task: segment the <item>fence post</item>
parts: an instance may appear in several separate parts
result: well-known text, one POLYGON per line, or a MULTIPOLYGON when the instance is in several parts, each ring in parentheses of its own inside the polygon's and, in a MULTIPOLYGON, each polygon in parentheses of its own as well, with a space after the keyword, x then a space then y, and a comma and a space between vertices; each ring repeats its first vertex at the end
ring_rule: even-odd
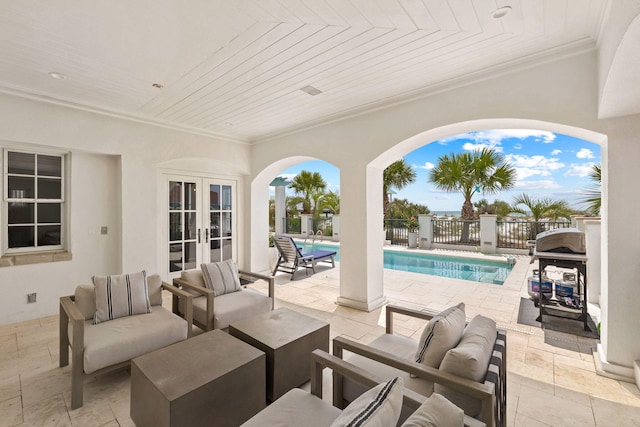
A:
POLYGON ((340 231, 340 215, 335 213, 332 217, 332 237, 333 241, 339 241, 340 239, 340 235, 339 237, 340 231))
POLYGON ((419 248, 424 249, 428 249, 432 248, 433 240, 433 214, 419 214, 418 217, 419 226, 418 243, 419 248))
POLYGON ((488 253, 492 254, 497 252, 497 215, 493 214, 482 214, 480 217, 480 249, 482 253, 488 253))
POLYGON ((314 234, 313 231, 313 226, 312 215, 310 214, 302 214, 300 215, 301 219, 301 234, 305 236, 310 234, 308 233, 314 234))

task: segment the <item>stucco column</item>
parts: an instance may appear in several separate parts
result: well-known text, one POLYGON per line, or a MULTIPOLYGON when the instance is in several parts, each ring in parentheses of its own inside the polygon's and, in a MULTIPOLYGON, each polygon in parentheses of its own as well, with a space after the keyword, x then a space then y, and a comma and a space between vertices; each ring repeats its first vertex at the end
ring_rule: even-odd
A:
POLYGON ((285 215, 286 211, 285 206, 285 186, 276 186, 275 189, 275 233, 279 235, 285 233, 284 227, 285 215))
POLYGON ((633 187, 640 179, 640 170, 637 165, 640 154, 640 115, 616 119, 612 119, 608 125, 608 143, 602 147, 602 241, 601 252, 602 256, 601 311, 601 342, 598 346, 598 355, 596 361, 599 372, 605 375, 624 378, 630 381, 634 381, 633 363, 640 358, 640 311, 637 306, 640 299, 640 265, 638 261, 640 254, 640 222, 635 217, 640 210, 640 198, 634 196, 633 187))
POLYGON ((482 214, 480 217, 480 247, 482 253, 495 254, 497 250, 497 215, 493 214, 482 214))
POLYGON ((419 230, 419 236, 418 243, 420 248, 425 249, 429 249, 432 247, 433 239, 433 214, 418 214, 419 230))
POLYGON ((382 185, 382 170, 364 166, 341 169, 341 226, 340 295, 337 300, 339 304, 371 312, 385 303, 383 291, 383 237, 382 185))

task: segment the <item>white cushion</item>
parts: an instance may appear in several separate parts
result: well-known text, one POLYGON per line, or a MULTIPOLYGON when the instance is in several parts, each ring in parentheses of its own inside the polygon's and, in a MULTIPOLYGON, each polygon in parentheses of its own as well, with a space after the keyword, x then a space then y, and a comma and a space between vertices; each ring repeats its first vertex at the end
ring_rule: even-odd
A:
POLYGON ((257 414, 241 426, 246 427, 279 427, 302 426, 328 426, 340 415, 341 411, 329 403, 312 394, 297 388, 293 388, 257 414))
POLYGON ((382 383, 367 391, 346 407, 339 417, 331 424, 332 427, 361 426, 378 426, 382 427, 395 426, 399 419, 402 406, 403 394, 403 380, 400 378, 395 378, 385 383, 382 383))
MULTIPOLYGON (((124 317, 94 325, 89 321, 85 321, 84 336, 84 372, 89 374, 99 369, 117 364, 185 339, 187 335, 188 325, 186 321, 162 307, 158 307, 148 314, 124 317)), ((70 343, 72 342, 73 332, 72 322, 70 323, 69 334, 70 343)))
POLYGON ((202 274, 207 288, 213 290, 215 296, 219 296, 240 290, 240 283, 237 266, 233 260, 227 260, 225 261, 205 264, 201 264, 202 274))
POLYGON ((85 319, 86 320, 92 320, 95 315, 96 311, 95 288, 93 285, 80 285, 76 287, 74 294, 74 303, 80 311, 85 319))
MULTIPOLYGON (((451 373, 477 382, 484 383, 489 363, 493 352, 493 348, 497 337, 496 321, 478 314, 466 327, 458 346, 448 351, 441 363, 440 370, 451 373)), ((465 414, 475 418, 482 408, 479 400, 439 384, 435 384, 434 390, 444 396, 456 405, 464 410, 465 414)))
POLYGON ((464 412, 440 394, 434 393, 402 424, 402 427, 464 427, 464 412))
MULTIPOLYGON (((191 284, 199 287, 206 288, 206 286, 202 272, 202 270, 198 269, 192 269, 186 270, 181 271, 181 279, 185 280, 191 284)), ((202 295, 202 294, 192 290, 185 288, 185 291, 191 294, 195 297, 202 295)))
POLYGON ((94 317, 94 323, 96 324, 121 317, 152 312, 148 296, 148 289, 146 277, 146 273, 144 270, 140 272, 129 274, 102 276, 94 276, 91 278, 95 288, 96 308, 96 313, 94 317))
POLYGON ((455 306, 451 307, 435 316, 428 322, 423 331, 420 338, 414 360, 419 363, 438 369, 446 353, 448 351, 457 345, 461 338, 465 327, 465 306, 463 302, 455 306))
MULTIPOLYGON (((250 289, 243 289, 240 291, 234 292, 219 296, 214 298, 214 329, 223 329, 227 327, 232 323, 261 313, 270 312, 272 305, 271 298, 260 292, 250 289)), ((202 311, 196 308, 195 301, 206 299, 203 297, 194 299, 194 318, 196 315, 196 311, 202 311)), ((206 301, 204 306, 204 313, 206 318, 206 301)))
POLYGON ((149 301, 151 306, 162 305, 162 280, 159 274, 152 274, 147 277, 148 295, 149 301))

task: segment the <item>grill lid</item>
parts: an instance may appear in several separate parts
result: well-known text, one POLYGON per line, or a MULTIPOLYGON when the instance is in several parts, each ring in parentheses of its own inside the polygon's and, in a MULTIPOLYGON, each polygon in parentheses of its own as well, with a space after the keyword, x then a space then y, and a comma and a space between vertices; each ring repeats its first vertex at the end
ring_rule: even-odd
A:
POLYGON ((586 254, 585 233, 575 228, 561 228, 547 231, 537 234, 535 252, 575 253, 573 254, 586 254))

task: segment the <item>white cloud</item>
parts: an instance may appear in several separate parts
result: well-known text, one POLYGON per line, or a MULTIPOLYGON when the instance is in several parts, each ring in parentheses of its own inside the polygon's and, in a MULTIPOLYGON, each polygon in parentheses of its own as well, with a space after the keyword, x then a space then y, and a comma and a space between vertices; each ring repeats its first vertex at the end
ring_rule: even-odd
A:
POLYGON ((556 156, 562 153, 562 150, 556 149, 557 150, 553 150, 551 153, 552 156, 556 156))
POLYGON ((496 144, 492 143, 475 143, 467 142, 462 147, 464 150, 471 151, 481 150, 486 148, 488 149, 492 149, 498 152, 502 152, 503 151, 502 147, 496 144))
POLYGON ((576 153, 576 157, 582 159, 589 159, 594 158, 594 154, 593 154, 592 150, 586 148, 582 148, 576 153))
POLYGON ((523 129, 494 129, 481 131, 465 133, 441 139, 436 142, 442 145, 447 145, 447 143, 456 140, 470 140, 470 143, 465 144, 467 150, 482 148, 487 147, 497 149, 505 139, 516 138, 522 140, 533 138, 536 142, 549 143, 554 141, 556 136, 553 132, 523 129))
POLYGON ((424 165, 420 166, 416 166, 416 168, 428 170, 434 169, 435 165, 433 163, 429 162, 425 162, 424 165))
POLYGON ((521 150, 523 147, 523 145, 521 144, 514 144, 513 148, 516 150, 521 150))
POLYGON ((594 163, 590 163, 578 164, 571 164, 568 170, 564 174, 564 176, 569 176, 578 177, 582 178, 588 176, 591 171, 594 163))
POLYGON ((550 158, 540 155, 529 156, 518 154, 507 154, 505 157, 508 162, 515 168, 518 180, 523 180, 533 176, 542 176, 540 177, 550 176, 553 171, 563 168, 565 165, 556 158, 550 158))
POLYGON ((517 181, 514 187, 519 190, 523 191, 542 190, 561 188, 561 186, 552 180, 539 180, 535 181, 517 181))
POLYGON ((281 174, 278 176, 287 179, 288 181, 292 181, 297 175, 298 174, 281 174))

